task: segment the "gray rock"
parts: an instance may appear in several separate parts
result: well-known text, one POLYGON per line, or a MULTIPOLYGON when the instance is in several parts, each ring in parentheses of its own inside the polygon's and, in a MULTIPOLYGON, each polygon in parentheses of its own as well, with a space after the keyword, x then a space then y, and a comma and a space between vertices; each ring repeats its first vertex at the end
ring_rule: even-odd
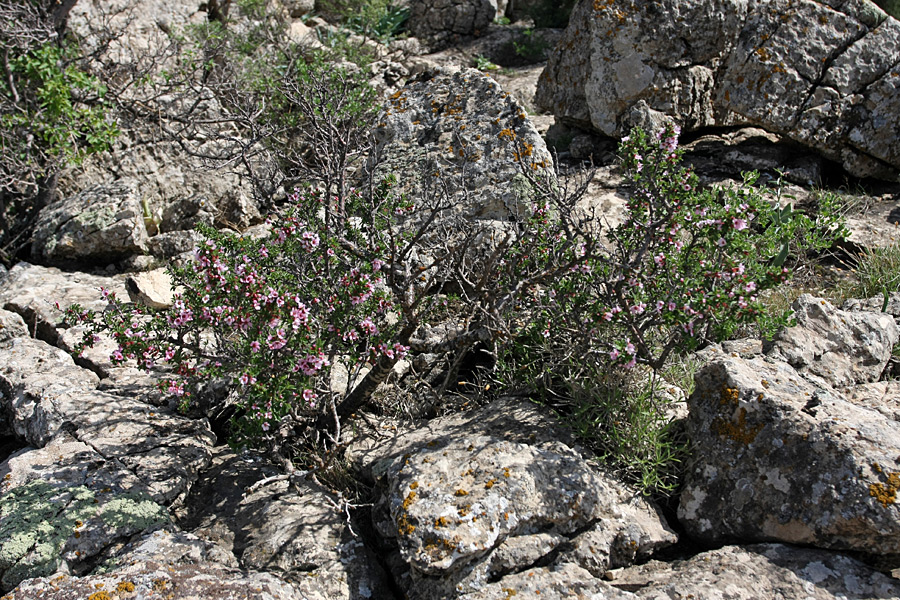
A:
POLYGON ((114 544, 127 542, 135 534, 170 522, 165 508, 153 501, 141 481, 130 471, 114 460, 108 460, 90 446, 63 433, 41 449, 27 448, 10 456, 0 468, 0 590, 8 591, 25 579, 75 571, 114 544))
POLYGON ((192 230, 177 230, 158 234, 150 238, 148 245, 149 252, 154 256, 158 258, 171 259, 192 251, 202 242, 204 238, 199 232, 192 230))
POLYGON ((19 314, 2 309, 0 309, 0 344, 17 337, 28 337, 30 334, 24 321, 19 314))
POLYGON ((72 400, 76 394, 95 390, 99 380, 95 374, 76 365, 69 354, 44 342, 30 338, 17 338, 0 348, 0 406, 9 419, 10 426, 17 436, 38 447, 45 445, 73 415, 82 411, 83 407, 72 400))
POLYGON ((28 338, 17 338, 0 349, 0 403, 14 433, 33 446, 43 447, 62 430, 67 430, 105 457, 131 469, 142 481, 147 491, 156 501, 168 503, 186 491, 210 458, 210 448, 216 440, 205 423, 179 417, 134 399, 96 391, 98 379, 94 373, 76 366, 68 354, 41 341, 28 338))
POLYGON ((560 600, 572 598, 596 600, 626 600, 636 598, 632 594, 619 590, 606 582, 592 577, 588 572, 573 564, 567 563, 558 566, 529 569, 519 573, 508 575, 499 581, 485 585, 478 590, 457 596, 461 600, 508 600, 513 597, 534 598, 560 600))
MULTIPOLYGON (((510 417, 504 408, 513 404, 508 401, 470 413, 466 429, 458 415, 430 422, 428 430, 419 430, 382 446, 390 456, 414 439, 417 445, 392 461, 383 479, 375 526, 384 537, 396 539, 401 556, 411 569, 404 584, 409 594, 418 598, 446 597, 455 592, 475 592, 501 574, 523 570, 570 541, 573 549, 559 557, 557 562, 574 562, 598 575, 613 567, 631 563, 638 556, 647 556, 657 547, 674 542, 675 537, 656 510, 625 487, 593 471, 578 454, 558 441, 538 442, 533 429, 537 418, 511 431, 511 437, 534 436, 531 444, 505 440, 496 425, 510 417)), ((553 426, 546 428, 542 435, 552 435, 553 426)))
POLYGON ((688 434, 692 442, 695 459, 688 471, 679 506, 679 519, 690 535, 709 541, 736 539, 751 541, 778 541, 890 555, 900 553, 900 519, 895 498, 900 487, 900 423, 862 401, 858 403, 853 396, 807 380, 787 363, 760 358, 746 359, 725 357, 708 364, 695 377, 696 388, 689 400, 688 434))
POLYGON ((672 598, 691 598, 741 600, 764 598, 801 598, 813 600, 829 600, 846 599, 861 600, 895 598, 900 597, 900 583, 851 558, 836 553, 777 544, 730 546, 696 555, 690 559, 664 563, 653 561, 643 565, 624 569, 616 574, 612 584, 623 589, 634 590, 634 597, 644 600, 668 600, 672 598))
POLYGON ((447 186, 455 209, 469 217, 503 221, 524 213, 530 206, 528 199, 531 187, 520 171, 524 169, 546 176, 551 175, 552 159, 543 140, 529 121, 523 108, 493 80, 475 69, 466 69, 461 71, 437 70, 409 84, 392 97, 375 130, 379 161, 377 175, 397 174, 400 186, 412 198, 427 198, 439 191, 439 186, 447 186))
POLYGON ((63 263, 101 261, 116 261, 146 252, 148 238, 141 205, 136 194, 136 187, 132 182, 118 181, 88 188, 77 194, 44 208, 39 215, 33 236, 32 255, 41 260, 59 264, 63 263))
POLYGON ((217 453, 211 468, 202 475, 186 502, 186 511, 179 524, 239 555, 242 568, 271 571, 297 582, 297 587, 311 598, 346 599, 383 598, 389 595, 385 577, 374 556, 354 534, 338 499, 312 484, 300 482, 296 486, 284 480, 263 481, 279 472, 271 462, 250 452, 237 455, 226 449, 217 453))
POLYGON ((536 103, 568 122, 619 138, 636 125, 648 126, 666 116, 674 118, 686 131, 715 126, 754 125, 794 140, 841 164, 854 175, 895 179, 900 168, 900 150, 895 142, 900 132, 900 74, 896 69, 896 50, 900 44, 900 22, 887 17, 875 4, 861 0, 842 3, 721 0, 649 2, 581 1, 573 12, 565 37, 557 46, 537 89, 536 103))
POLYGON ((504 15, 506 0, 410 0, 410 14, 407 27, 414 36, 429 43, 434 48, 442 47, 456 42, 462 37, 483 34, 496 17, 504 15))
POLYGON ((99 569, 89 576, 79 577, 64 574, 25 581, 9 594, 10 600, 28 600, 38 597, 50 600, 71 600, 75 598, 140 598, 144 600, 167 600, 173 598, 185 600, 294 600, 301 598, 308 600, 328 600, 326 595, 304 593, 292 584, 266 572, 243 571, 223 565, 220 561, 211 562, 211 558, 219 559, 218 555, 211 556, 196 540, 179 533, 156 532, 143 540, 139 546, 121 558, 122 567, 109 571, 99 569), (106 596, 97 596, 105 591, 106 596))
POLYGON ((836 308, 825 300, 804 293, 791 305, 798 325, 779 331, 766 354, 786 361, 802 373, 820 377, 830 385, 838 387, 879 380, 891 356, 893 348, 900 338, 900 330, 891 315, 885 313, 861 311, 846 311, 836 308))
POLYGON ((53 267, 44 267, 21 262, 11 269, 8 280, 0 288, 0 306, 22 316, 31 331, 38 337, 55 344, 63 328, 64 311, 73 304, 80 304, 83 308, 102 312, 108 304, 101 294, 101 288, 108 290, 120 299, 126 298, 123 276, 103 277, 80 272, 65 272, 53 267))

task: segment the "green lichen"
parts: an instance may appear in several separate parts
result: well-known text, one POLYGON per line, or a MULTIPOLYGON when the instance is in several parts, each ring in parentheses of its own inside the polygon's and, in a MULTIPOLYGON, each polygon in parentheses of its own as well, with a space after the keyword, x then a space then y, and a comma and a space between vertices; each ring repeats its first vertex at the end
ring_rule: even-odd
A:
POLYGON ((139 495, 127 495, 113 499, 102 507, 99 514, 100 518, 108 525, 118 528, 123 527, 131 529, 143 530, 167 523, 168 515, 165 509, 145 496, 139 495))
POLYGON ((9 491, 0 498, 0 588, 11 589, 25 579, 50 575, 62 565, 65 545, 79 537, 83 529, 101 527, 109 531, 110 538, 142 531, 168 521, 167 511, 144 495, 131 494, 112 498, 108 502, 100 503, 91 490, 83 486, 59 487, 42 480, 35 480, 9 491))

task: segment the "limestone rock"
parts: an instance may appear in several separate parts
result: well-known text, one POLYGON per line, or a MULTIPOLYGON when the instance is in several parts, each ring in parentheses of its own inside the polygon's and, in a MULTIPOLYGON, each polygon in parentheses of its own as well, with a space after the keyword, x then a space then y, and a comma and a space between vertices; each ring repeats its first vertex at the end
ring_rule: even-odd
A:
POLYGON ((9 423, 15 435, 38 447, 45 445, 71 417, 71 413, 80 412, 83 408, 73 401, 73 396, 78 393, 95 390, 99 380, 96 374, 76 366, 69 354, 44 342, 30 338, 16 338, 0 349, 0 406, 9 419, 9 423))
POLYGON ((634 590, 634 597, 644 600, 667 600, 673 598, 691 598, 747 600, 762 598, 802 598, 812 600, 829 600, 846 599, 863 600, 900 597, 900 583, 851 558, 836 553, 777 544, 760 544, 745 546, 730 546, 699 554, 689 559, 665 563, 654 561, 617 572, 612 584, 623 589, 634 590))
POLYGON ((836 308, 827 301, 804 293, 791 305, 798 325, 783 330, 776 335, 773 345, 766 354, 785 360, 799 371, 820 377, 831 385, 838 387, 879 380, 891 356, 893 348, 900 338, 900 330, 890 314, 861 311, 846 311, 836 308))
POLYGON ((686 426, 696 456, 688 472, 679 507, 679 519, 690 535, 706 540, 780 541, 834 549, 848 549, 887 555, 900 555, 900 505, 896 502, 900 483, 900 423, 844 392, 807 380, 787 363, 760 358, 748 359, 724 357, 707 364, 695 377, 696 388, 689 400, 690 414, 686 426))
POLYGON ((581 598, 589 598, 593 600, 626 600, 636 598, 632 594, 619 590, 606 582, 592 577, 588 572, 571 563, 568 563, 553 567, 536 568, 509 575, 499 581, 485 585, 481 589, 458 596, 459 600, 505 600, 516 597, 550 599, 581 598))
POLYGON ((665 116, 672 117, 687 131, 716 126, 754 125, 796 141, 841 164, 854 175, 895 179, 900 168, 900 150, 895 140, 900 136, 900 74, 896 67, 900 36, 900 22, 888 17, 875 4, 862 0, 845 3, 725 0, 704 0, 652 2, 644 0, 581 1, 573 12, 565 37, 558 45, 538 86, 536 104, 566 121, 615 137, 625 136, 632 126, 656 124, 665 116))
POLYGON ((0 344, 17 337, 29 337, 29 332, 25 323, 20 315, 0 308, 0 344))
POLYGON ((163 531, 150 536, 135 550, 119 559, 124 564, 121 568, 80 577, 65 574, 28 580, 19 585, 9 596, 10 600, 27 600, 38 597, 50 600, 70 600, 74 598, 123 598, 134 597, 146 600, 167 600, 176 597, 183 600, 295 600, 300 597, 309 600, 327 600, 327 596, 320 594, 304 594, 292 584, 266 572, 242 571, 217 562, 210 562, 208 554, 198 550, 199 543, 181 534, 173 534, 173 540, 167 540, 163 531), (202 560, 195 561, 191 559, 196 556, 202 560), (106 596, 97 596, 104 591, 106 596))
POLYGON ((129 276, 125 283, 128 294, 132 302, 156 309, 164 309, 171 308, 173 301, 173 296, 177 291, 173 286, 171 277, 166 269, 161 268, 150 271, 139 273, 129 276))
POLYGON ((485 32, 496 17, 502 16, 505 10, 506 0, 410 0, 410 14, 407 27, 414 36, 427 41, 435 48, 449 45, 464 36, 480 35, 485 32))
MULTIPOLYGON (((459 435, 460 418, 431 421, 433 437, 395 459, 386 472, 375 525, 383 536, 396 539, 401 556, 411 569, 404 587, 416 598, 446 597, 453 592, 474 592, 504 573, 520 571, 570 541, 574 550, 557 559, 559 563, 574 562, 599 576, 609 568, 629 564, 638 556, 646 556, 658 547, 675 541, 675 537, 655 509, 622 485, 593 471, 578 454, 560 442, 524 443, 504 440, 502 434, 490 433, 502 413, 502 405, 484 407, 470 416, 473 428, 459 435)), ((407 446, 401 442, 385 445, 392 450, 407 446)), ((421 432, 416 432, 415 439, 422 440, 421 432)))
POLYGON ((102 312, 108 304, 101 294, 101 288, 108 290, 120 299, 126 298, 123 276, 104 277, 81 272, 65 272, 53 267, 44 267, 22 262, 11 268, 7 281, 0 286, 0 306, 21 315, 35 336, 55 344, 63 328, 64 312, 69 306, 76 303, 87 309, 102 312))
POLYGON ((528 209, 530 186, 521 173, 523 167, 537 174, 549 175, 552 159, 543 140, 528 119, 524 109, 493 80, 475 69, 467 69, 459 71, 436 70, 409 84, 392 97, 375 130, 375 135, 380 163, 376 171, 379 176, 396 173, 401 188, 412 198, 428 198, 447 186, 454 209, 472 218, 506 221, 528 209))
POLYGON ((58 571, 70 572, 79 568, 115 543, 126 541, 135 534, 169 522, 167 511, 151 499, 146 489, 137 477, 114 460, 108 460, 90 446, 63 433, 41 449, 27 448, 10 456, 0 468, 0 590, 8 591, 25 579, 50 575, 58 571))
POLYGON ((279 474, 273 464, 262 456, 249 452, 237 454, 225 449, 217 452, 211 468, 202 475, 186 502, 187 511, 179 521, 182 526, 238 555, 243 568, 270 571, 299 582, 296 586, 310 598, 347 599, 380 598, 388 596, 385 577, 374 556, 351 531, 351 527, 337 500, 311 484, 299 483, 299 489, 285 481, 276 481, 250 489, 266 477, 279 474))
POLYGON ((39 216, 35 227, 32 251, 33 256, 47 262, 62 263, 121 260, 146 251, 148 238, 141 205, 136 192, 136 187, 132 182, 118 181, 92 187, 43 209, 39 216))

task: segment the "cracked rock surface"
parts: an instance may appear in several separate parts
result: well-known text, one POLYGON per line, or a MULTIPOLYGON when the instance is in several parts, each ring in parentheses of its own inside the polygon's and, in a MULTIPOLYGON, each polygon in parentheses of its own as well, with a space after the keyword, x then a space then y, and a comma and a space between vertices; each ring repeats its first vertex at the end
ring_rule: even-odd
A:
MULTIPOLYGON (((448 597, 454 593, 473 593, 493 581, 505 581, 506 576, 526 570, 540 561, 556 564, 570 562, 598 577, 609 568, 626 565, 677 539, 657 510, 626 487, 593 470, 575 451, 559 441, 512 442, 491 427, 493 419, 511 403, 507 400, 471 413, 466 436, 455 435, 460 425, 459 417, 449 417, 442 428, 441 418, 430 422, 431 439, 424 440, 421 432, 409 434, 420 442, 392 461, 383 478, 383 494, 376 515, 376 526, 383 538, 394 539, 409 570, 405 582, 408 595, 418 598, 448 597)), ((394 442, 385 447, 408 446, 394 442)))
POLYGON ((668 115, 687 131, 709 127, 754 125, 794 140, 839 163, 855 176, 895 179, 900 168, 900 44, 900 23, 866 0, 831 2, 812 0, 664 0, 582 0, 574 10, 564 38, 556 48, 538 86, 536 104, 565 121, 614 137, 625 136, 633 125, 652 126, 668 115))
POLYGON ((686 425, 695 455, 680 500, 679 519, 691 536, 714 543, 736 539, 748 541, 780 541, 894 556, 900 554, 900 512, 895 498, 900 485, 900 428, 891 403, 873 407, 874 384, 867 384, 861 389, 831 387, 822 377, 806 376, 785 362, 772 357, 742 358, 734 356, 715 359, 695 376, 696 389, 688 401, 690 412, 686 425))

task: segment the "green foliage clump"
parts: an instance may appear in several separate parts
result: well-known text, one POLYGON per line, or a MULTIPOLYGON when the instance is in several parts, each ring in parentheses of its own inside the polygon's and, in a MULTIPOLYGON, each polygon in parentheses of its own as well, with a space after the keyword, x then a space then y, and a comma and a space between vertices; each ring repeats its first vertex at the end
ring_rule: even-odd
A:
POLYGON ((606 233, 607 241, 599 251, 590 254, 587 240, 579 251, 586 256, 580 265, 536 296, 529 325, 499 351, 498 378, 509 384, 523 384, 535 395, 558 407, 611 467, 622 470, 646 491, 671 492, 683 447, 671 425, 660 374, 698 347, 730 337, 744 324, 755 323, 768 334, 790 322, 789 310, 772 316, 760 294, 785 282, 799 255, 828 247, 843 230, 840 219, 825 210, 814 219, 796 210, 775 191, 759 185, 757 174, 746 174, 741 185, 703 189, 694 174, 682 166, 676 126, 653 133, 635 129, 620 145, 620 155, 632 188, 624 221, 606 233))
POLYGON ((0 52, 3 56, 5 77, 0 78, 0 151, 4 159, 0 162, 0 261, 9 262, 27 243, 29 229, 38 211, 55 197, 58 174, 65 168, 78 163, 89 154, 106 150, 119 132, 112 118, 107 88, 98 75, 90 70, 87 59, 74 36, 66 35, 62 26, 54 26, 55 18, 37 3, 11 4, 0 2, 3 21, 0 25, 0 52))
POLYGON ((862 298, 883 297, 886 307, 890 294, 900 291, 900 244, 896 243, 886 247, 866 249, 857 258, 854 272, 855 282, 847 285, 843 291, 844 296, 862 298))

